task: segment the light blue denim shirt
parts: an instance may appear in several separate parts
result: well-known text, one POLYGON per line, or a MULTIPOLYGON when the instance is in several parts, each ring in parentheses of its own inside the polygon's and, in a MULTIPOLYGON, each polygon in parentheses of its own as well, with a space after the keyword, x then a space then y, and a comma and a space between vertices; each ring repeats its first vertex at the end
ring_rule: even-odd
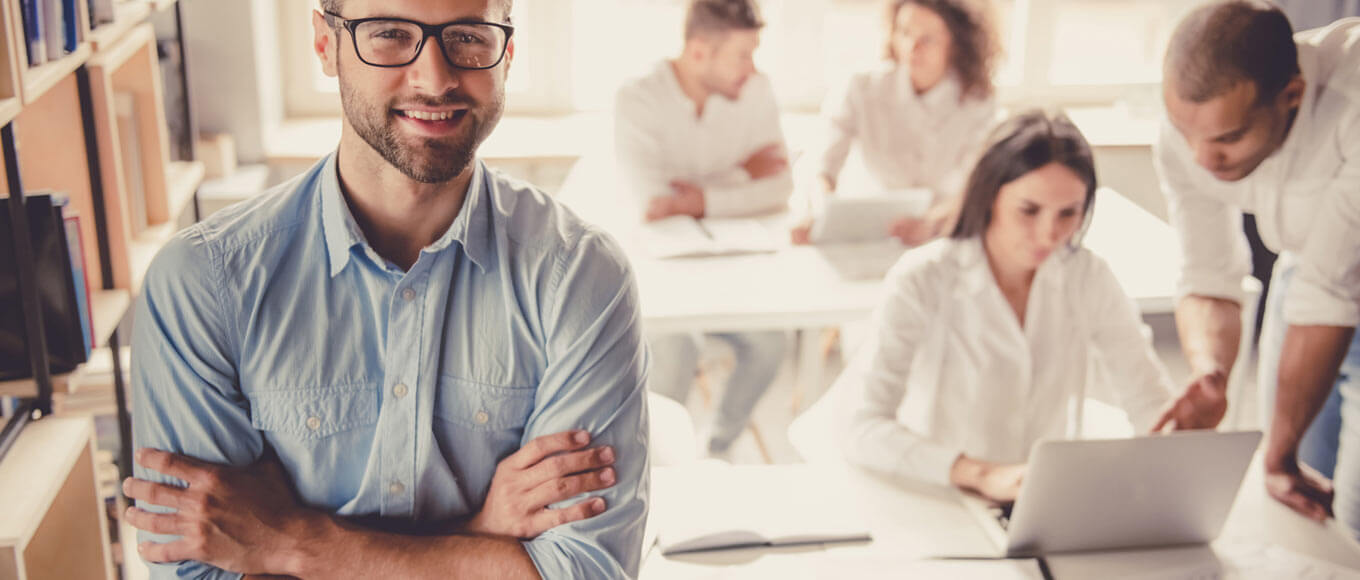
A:
MULTIPOLYGON (((251 201, 231 207, 181 232, 154 259, 137 303, 133 336, 134 443, 231 465, 247 465, 261 457, 266 442, 278 453, 301 499, 309 505, 391 530, 436 526, 477 512, 484 502, 497 463, 535 437, 572 429, 587 429, 596 445, 614 445, 618 483, 600 493, 609 508, 601 515, 552 529, 523 544, 544 578, 610 578, 637 575, 648 500, 647 417, 644 385, 647 366, 635 280, 617 243, 537 190, 476 165, 464 206, 451 227, 406 272, 380 257, 366 242, 342 196, 334 153, 304 174, 251 201)), ((152 577, 237 577, 196 562, 152 566, 152 577)), ((181 483, 138 467, 138 478, 181 483)), ((147 534, 142 539, 174 539, 147 534)))

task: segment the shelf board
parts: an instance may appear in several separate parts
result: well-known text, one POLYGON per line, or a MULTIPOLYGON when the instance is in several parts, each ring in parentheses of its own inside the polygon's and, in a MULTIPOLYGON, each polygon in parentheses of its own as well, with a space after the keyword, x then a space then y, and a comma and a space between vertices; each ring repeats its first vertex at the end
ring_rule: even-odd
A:
MULTIPOLYGON (((6 381, 0 381, 0 396, 37 397, 37 386, 35 380, 31 378, 25 378, 6 381)), ((88 365, 80 365, 73 371, 66 373, 56 374, 51 377, 54 393, 65 393, 69 391, 72 383, 79 381, 88 365)))
POLYGON ((203 182, 205 174, 205 165, 200 162, 172 162, 167 169, 167 194, 169 210, 170 222, 177 223, 179 219, 187 208, 192 204, 195 194, 203 182))
POLYGON ((89 418, 60 418, 48 417, 26 426, 0 465, 0 496, 6 499, 0 503, 0 547, 25 546, 34 535, 76 462, 89 447, 93 427, 89 418))
POLYGON ((92 291, 90 303, 93 320, 95 342, 97 346, 104 346, 126 314, 131 304, 131 293, 125 289, 92 291))
POLYGON ((89 43, 82 43, 76 51, 57 60, 48 62, 42 65, 21 71, 22 85, 21 92, 24 104, 31 104, 37 101, 48 91, 76 70, 88 60, 92 53, 92 49, 89 43))
POLYGON ((178 229, 174 223, 169 222, 150 227, 128 243, 128 256, 131 272, 131 289, 134 293, 139 292, 145 275, 153 258, 160 249, 174 236, 178 229))
POLYGON ((17 96, 3 99, 0 99, 0 125, 7 124, 19 115, 23 107, 23 102, 21 98, 17 96))
POLYGON ((177 0, 150 0, 153 9, 158 12, 167 10, 176 4, 177 0))
POLYGON ((95 51, 101 50, 108 46, 113 45, 135 27, 146 20, 153 8, 148 4, 140 2, 115 3, 115 17, 114 21, 100 26, 89 33, 88 37, 94 46, 95 51))

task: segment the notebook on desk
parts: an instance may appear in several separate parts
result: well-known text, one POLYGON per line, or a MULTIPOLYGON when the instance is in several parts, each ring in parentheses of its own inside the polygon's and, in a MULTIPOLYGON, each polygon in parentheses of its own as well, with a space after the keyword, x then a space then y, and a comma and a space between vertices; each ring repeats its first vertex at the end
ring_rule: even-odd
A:
POLYGON ((866 526, 833 502, 824 499, 833 495, 833 485, 815 479, 799 481, 793 486, 780 471, 715 464, 701 467, 688 466, 659 468, 654 471, 652 513, 649 523, 663 555, 738 548, 870 541, 871 537, 866 526))
POLYGON ((700 220, 687 216, 674 216, 644 224, 637 229, 637 239, 648 255, 658 258, 675 258, 698 257, 775 252, 779 246, 776 236, 757 220, 708 218, 700 220))

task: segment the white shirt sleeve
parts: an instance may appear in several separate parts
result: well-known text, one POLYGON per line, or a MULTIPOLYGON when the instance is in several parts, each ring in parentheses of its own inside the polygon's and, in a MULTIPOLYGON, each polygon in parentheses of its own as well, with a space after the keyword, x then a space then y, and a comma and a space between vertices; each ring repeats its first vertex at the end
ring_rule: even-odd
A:
POLYGON ((1177 299, 1192 295, 1226 299, 1242 303, 1245 298, 1241 282, 1251 271, 1250 251, 1243 230, 1240 210, 1205 194, 1190 173, 1191 154, 1176 131, 1164 122, 1154 154, 1154 162, 1162 189, 1167 201, 1170 222, 1177 235, 1181 248, 1183 262, 1177 289, 1177 299))
POLYGON ((645 208, 648 201, 652 198, 671 194, 670 182, 672 178, 668 170, 658 133, 661 129, 652 125, 656 114, 645 94, 636 87, 626 86, 617 91, 615 108, 615 151, 620 181, 629 198, 636 201, 645 208))
POLYGON ((939 283, 934 273, 921 270, 917 263, 902 261, 889 276, 889 292, 875 315, 876 335, 862 347, 867 358, 859 394, 849 406, 850 413, 841 442, 847 457, 854 464, 893 476, 941 485, 949 485, 949 473, 961 450, 941 445, 909 429, 897 420, 897 412, 906 394, 908 376, 918 349, 932 330, 934 304, 939 294, 930 287, 939 283))
POLYGON ((1127 413, 1137 433, 1147 432, 1158 418, 1163 406, 1173 397, 1173 384, 1167 371, 1156 354, 1149 337, 1144 335, 1142 317, 1136 305, 1123 290, 1106 262, 1093 254, 1087 254, 1088 260, 1078 278, 1083 282, 1072 289, 1083 296, 1087 311, 1080 314, 1087 322, 1093 346, 1104 363, 1119 404, 1127 413))
POLYGON ((1286 298, 1284 311, 1287 323, 1297 325, 1356 326, 1360 321, 1360 114, 1353 112, 1354 103, 1346 102, 1350 118, 1340 120, 1342 124, 1332 145, 1340 149, 1343 165, 1319 197, 1320 205, 1299 258, 1297 274, 1286 298))
POLYGON ((861 87, 864 79, 860 74, 851 77, 837 90, 830 93, 823 105, 822 114, 827 132, 819 160, 818 175, 836 180, 843 168, 856 135, 857 102, 863 98, 861 87))
MULTIPOLYGON (((794 187, 791 168, 787 168, 777 174, 753 181, 746 172, 738 167, 735 171, 729 170, 724 173, 722 178, 711 183, 704 183, 705 217, 732 217, 768 213, 787 209, 789 199, 794 187)), ((752 144, 747 156, 770 144, 786 145, 773 90, 768 79, 759 75, 751 80, 746 90, 754 92, 749 102, 755 104, 752 113, 752 123, 743 136, 752 144)))

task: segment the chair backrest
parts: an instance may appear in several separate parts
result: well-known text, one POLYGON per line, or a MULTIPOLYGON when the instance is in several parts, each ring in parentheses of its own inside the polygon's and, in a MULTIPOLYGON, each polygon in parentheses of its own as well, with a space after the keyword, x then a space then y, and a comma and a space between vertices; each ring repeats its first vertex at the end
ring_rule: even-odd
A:
POLYGON ((648 391, 648 401, 650 424, 649 452, 652 466, 677 465, 699 460, 697 440, 692 420, 686 408, 672 399, 648 391))

